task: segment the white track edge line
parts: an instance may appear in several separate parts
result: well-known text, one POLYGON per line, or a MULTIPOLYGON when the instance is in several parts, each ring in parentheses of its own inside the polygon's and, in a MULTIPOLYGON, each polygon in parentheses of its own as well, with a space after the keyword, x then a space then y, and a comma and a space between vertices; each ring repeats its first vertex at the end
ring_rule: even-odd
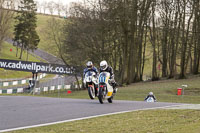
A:
POLYGON ((60 121, 48 123, 35 125, 22 127, 8 129, 0 130, 0 133, 5 132, 7 132, 12 131, 25 129, 32 128, 45 126, 57 124, 61 124, 62 123, 76 121, 81 120, 94 118, 104 116, 119 114, 132 112, 139 111, 149 110, 158 109, 166 108, 171 107, 183 105, 190 105, 188 104, 182 104, 178 105, 172 105, 160 107, 150 108, 146 108, 142 109, 132 110, 117 112, 104 114, 92 116, 79 118, 67 120, 60 121))

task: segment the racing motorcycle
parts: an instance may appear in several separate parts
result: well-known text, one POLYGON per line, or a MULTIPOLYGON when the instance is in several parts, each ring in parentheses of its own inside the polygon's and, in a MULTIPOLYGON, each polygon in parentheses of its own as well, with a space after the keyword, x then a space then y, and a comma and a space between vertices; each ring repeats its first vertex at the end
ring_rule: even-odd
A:
POLYGON ((155 102, 154 98, 153 97, 149 97, 146 101, 147 102, 155 102))
POLYGON ((96 77, 96 73, 92 71, 89 71, 85 74, 84 83, 85 84, 87 89, 88 89, 88 93, 90 98, 93 99, 97 96, 98 92, 98 88, 97 85, 98 85, 97 81, 98 81, 96 77))
POLYGON ((98 98, 100 103, 103 104, 105 99, 107 99, 109 103, 112 103, 114 95, 113 92, 113 87, 111 86, 110 73, 108 72, 101 72, 98 79, 99 79, 99 91, 98 98))

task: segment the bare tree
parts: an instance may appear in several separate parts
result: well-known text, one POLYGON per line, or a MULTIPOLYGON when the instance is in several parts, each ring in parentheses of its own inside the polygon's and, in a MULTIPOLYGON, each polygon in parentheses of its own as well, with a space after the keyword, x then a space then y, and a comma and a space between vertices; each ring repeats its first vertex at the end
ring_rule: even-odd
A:
POLYGON ((37 11, 39 11, 39 13, 42 13, 42 6, 40 2, 38 1, 36 1, 37 11))
POLYGON ((53 14, 55 10, 55 3, 53 1, 49 1, 51 2, 48 2, 47 7, 51 15, 53 15, 53 14))
POLYGON ((64 5, 62 10, 63 10, 65 17, 68 17, 69 13, 68 9, 68 5, 66 5, 68 4, 64 5))
POLYGON ((184 77, 189 67, 198 73, 199 69, 200 50, 199 23, 199 0, 121 0, 100 0, 96 1, 90 0, 86 0, 82 4, 73 2, 65 14, 70 16, 64 26, 64 30, 63 34, 65 35, 63 46, 67 57, 71 59, 68 63, 72 63, 78 65, 82 65, 87 60, 93 60, 95 64, 104 59, 105 59, 113 66, 116 76, 121 83, 129 84, 138 81, 142 80, 144 69, 152 65, 151 75, 152 73, 152 80, 156 80, 160 78, 157 69, 158 63, 162 68, 162 77, 173 78, 181 69, 180 77, 184 77), (147 52, 152 58, 152 64, 145 64, 147 52))
POLYGON ((11 34, 10 30, 12 25, 11 23, 14 16, 14 12, 13 12, 10 10, 4 9, 7 8, 3 6, 5 6, 5 2, 7 1, 3 0, 0 0, 0 52, 1 50, 3 41, 4 41, 7 37, 8 39, 11 34))
POLYGON ((56 3, 55 4, 55 9, 57 12, 60 17, 61 15, 62 10, 63 12, 63 4, 60 0, 56 3))
POLYGON ((156 27, 155 16, 156 18, 155 14, 156 6, 156 1, 153 1, 152 6, 151 4, 152 8, 151 13, 152 14, 151 18, 152 22, 151 21, 152 26, 149 26, 150 32, 150 41, 152 44, 153 52, 153 56, 152 71, 152 80, 155 81, 153 80, 158 80, 157 69, 157 65, 158 61, 157 60, 156 41, 157 37, 156 39, 157 35, 156 34, 156 27))
POLYGON ((20 1, 22 0, 14 0, 15 9, 18 10, 19 10, 20 5, 21 7, 21 2, 20 1))
POLYGON ((182 9, 183 14, 182 21, 182 29, 181 44, 182 45, 181 48, 181 59, 180 63, 181 67, 181 70, 179 78, 185 78, 186 76, 185 77, 186 70, 186 66, 187 62, 186 57, 189 39, 189 30, 191 25, 190 24, 191 20, 193 16, 193 8, 190 7, 194 5, 190 3, 190 0, 183 0, 182 9), (187 14, 189 14, 188 18, 188 22, 187 19, 187 14), (189 6, 189 10, 187 9, 189 6), (185 24, 186 22, 187 24, 187 25, 185 24))
POLYGON ((193 58, 194 56, 193 67, 193 74, 198 74, 199 72, 200 55, 200 0, 194 0, 194 15, 193 30, 193 35, 194 51, 193 58))
POLYGON ((41 5, 42 9, 43 9, 43 13, 46 14, 46 10, 48 9, 48 3, 45 1, 43 1, 41 5))

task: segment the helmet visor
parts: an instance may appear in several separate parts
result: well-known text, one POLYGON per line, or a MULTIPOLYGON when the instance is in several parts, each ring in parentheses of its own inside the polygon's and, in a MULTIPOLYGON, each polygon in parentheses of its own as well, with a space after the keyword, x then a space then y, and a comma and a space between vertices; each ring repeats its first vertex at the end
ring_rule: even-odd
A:
POLYGON ((91 69, 92 68, 92 64, 91 66, 87 66, 88 69, 91 69))
POLYGON ((100 66, 102 70, 105 70, 106 69, 106 65, 102 65, 104 66, 100 66))

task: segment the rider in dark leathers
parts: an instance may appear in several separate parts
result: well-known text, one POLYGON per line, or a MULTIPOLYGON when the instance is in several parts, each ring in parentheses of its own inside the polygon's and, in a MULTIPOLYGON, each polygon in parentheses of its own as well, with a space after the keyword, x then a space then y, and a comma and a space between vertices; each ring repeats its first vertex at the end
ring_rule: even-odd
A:
POLYGON ((111 85, 112 85, 114 90, 113 93, 116 93, 117 89, 117 87, 116 89, 117 84, 114 79, 114 75, 112 67, 108 65, 106 61, 104 60, 105 61, 101 61, 100 64, 100 73, 103 72, 109 72, 110 74, 110 79, 111 85))
POLYGON ((149 93, 145 99, 143 100, 145 101, 150 97, 152 97, 156 103, 156 101, 157 101, 155 96, 154 96, 153 92, 149 92, 149 93))

